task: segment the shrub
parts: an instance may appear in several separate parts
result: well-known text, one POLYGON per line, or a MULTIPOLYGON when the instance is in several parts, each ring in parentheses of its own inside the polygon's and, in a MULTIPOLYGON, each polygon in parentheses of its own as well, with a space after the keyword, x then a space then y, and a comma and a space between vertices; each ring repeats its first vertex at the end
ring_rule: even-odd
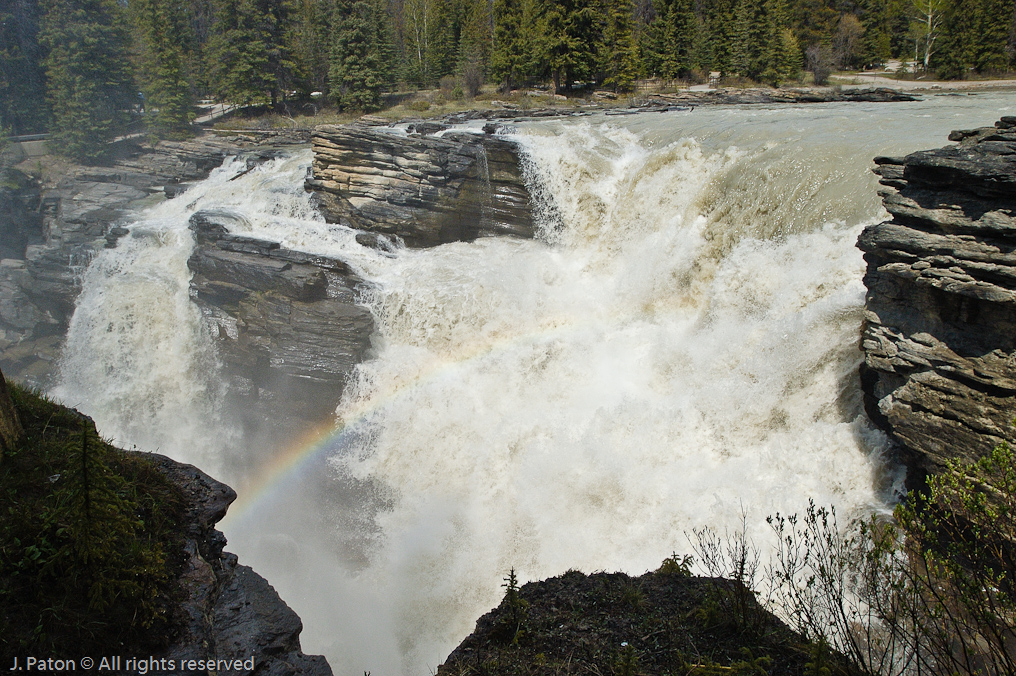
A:
POLYGON ((147 648, 159 646, 169 634, 170 583, 181 560, 182 541, 177 529, 183 503, 179 490, 142 458, 116 450, 98 437, 91 420, 13 385, 9 391, 24 428, 23 441, 0 460, 0 590, 0 650, 1 654, 88 653, 119 646, 147 652, 147 648))
POLYGON ((983 459, 970 465, 950 464, 942 475, 930 477, 926 491, 912 494, 894 511, 894 519, 872 517, 840 529, 835 511, 810 504, 803 518, 777 515, 769 519, 779 541, 772 564, 766 569, 771 601, 809 641, 828 642, 843 652, 858 670, 882 676, 910 674, 1016 674, 1016 612, 1014 550, 1016 543, 1016 461, 1008 444, 1002 443, 983 459))

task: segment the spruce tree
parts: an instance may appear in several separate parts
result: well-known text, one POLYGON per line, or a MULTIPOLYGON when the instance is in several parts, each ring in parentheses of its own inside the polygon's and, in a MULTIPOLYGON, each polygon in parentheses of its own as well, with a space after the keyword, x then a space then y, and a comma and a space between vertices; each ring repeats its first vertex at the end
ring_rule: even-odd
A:
POLYGON ((48 109, 46 98, 45 76, 42 64, 42 51, 38 42, 39 22, 39 8, 36 0, 8 0, 0 5, 0 129, 6 129, 15 135, 45 131, 48 120, 48 109))
POLYGON ((583 79, 591 76, 595 61, 595 55, 593 51, 598 30, 598 16, 592 0, 559 0, 554 2, 548 2, 545 17, 546 53, 556 92, 570 90, 573 79, 583 79))
POLYGON ((192 37, 188 14, 189 4, 180 0, 132 0, 130 7, 140 48, 139 73, 145 98, 146 113, 150 119, 149 128, 157 138, 184 138, 190 134, 189 122, 193 117, 194 96, 189 69, 192 62, 192 37))
POLYGON ((1009 69, 1011 62, 1011 52, 1007 51, 1010 39, 1010 29, 1016 10, 1012 0, 980 0, 975 14, 977 27, 974 54, 974 67, 981 74, 999 73, 1009 69))
POLYGON ((607 21, 602 44, 602 65, 605 76, 603 84, 617 91, 631 91, 638 73, 638 51, 633 32, 633 9, 631 0, 608 0, 607 21))
POLYGON ((291 83, 293 63, 283 36, 288 32, 290 16, 288 3, 283 0, 215 0, 215 20, 207 52, 208 67, 213 87, 218 96, 232 103, 245 106, 270 104, 274 106, 283 94, 286 85, 291 83))
POLYGON ((297 89, 305 89, 304 95, 314 91, 326 92, 328 85, 328 75, 330 67, 332 0, 297 0, 286 39, 291 51, 297 89))
POLYGON ((734 70, 743 77, 759 81, 767 66, 768 46, 768 36, 765 8, 763 0, 738 0, 735 12, 734 28, 734 46, 732 52, 732 65, 734 70))
POLYGON ((366 0, 341 0, 336 5, 333 33, 334 38, 329 75, 331 93, 340 109, 374 110, 380 107, 380 96, 386 85, 386 66, 380 43, 379 28, 371 4, 366 0))
POLYGON ((105 156, 111 139, 125 131, 129 110, 137 101, 133 85, 128 48, 129 37, 122 9, 114 0, 44 0, 40 43, 49 51, 45 61, 48 83, 48 98, 53 112, 52 147, 69 156, 82 161, 95 161, 105 156))
POLYGON ((709 8, 707 18, 710 41, 710 50, 712 57, 711 70, 719 71, 722 76, 727 76, 734 71, 733 61, 734 61, 735 22, 736 0, 715 0, 709 8))

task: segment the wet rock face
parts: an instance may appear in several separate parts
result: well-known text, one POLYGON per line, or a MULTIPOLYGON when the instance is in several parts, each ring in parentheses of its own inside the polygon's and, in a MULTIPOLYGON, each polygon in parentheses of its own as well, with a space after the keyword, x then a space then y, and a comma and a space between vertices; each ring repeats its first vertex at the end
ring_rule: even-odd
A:
POLYGON ((161 455, 144 453, 144 457, 183 491, 187 503, 183 520, 185 560, 177 581, 180 603, 173 611, 177 632, 170 645, 157 658, 173 659, 178 665, 189 660, 254 660, 254 669, 250 672, 229 670, 219 673, 262 673, 313 676, 331 676, 332 672, 324 657, 303 655, 299 638, 303 626, 301 620, 265 579, 248 567, 239 564, 236 556, 222 550, 227 540, 214 527, 225 515, 236 494, 230 487, 217 481, 192 465, 183 464, 161 455))
POLYGON ((969 463, 1012 435, 1011 421, 1016 413, 1016 118, 1004 117, 992 128, 953 132, 949 137, 959 145, 894 158, 880 157, 875 160, 882 184, 890 188, 881 193, 892 220, 867 228, 858 240, 868 265, 864 280, 868 289, 862 343, 865 359, 860 371, 868 415, 898 442, 912 471, 938 473, 950 459, 969 463))
POLYGON ((188 264, 193 273, 191 294, 212 327, 233 395, 237 397, 254 424, 256 418, 273 420, 273 425, 278 425, 282 416, 302 421, 319 421, 333 414, 347 377, 368 350, 374 326, 370 311, 356 302, 356 287, 364 283, 343 261, 284 249, 275 243, 227 233, 230 225, 236 226, 239 216, 224 212, 197 212, 189 222, 197 243, 188 264))
POLYGON ((40 386, 47 386, 81 286, 82 273, 99 249, 115 246, 118 239, 127 233, 121 222, 137 209, 180 194, 188 182, 204 178, 229 155, 242 154, 251 165, 278 155, 295 144, 306 144, 309 136, 298 131, 261 138, 219 138, 209 134, 184 142, 164 141, 145 149, 125 149, 123 157, 109 167, 67 165, 58 179, 43 187, 29 184, 12 193, 0 187, 0 276, 0 363, 10 374, 40 386))
POLYGON ((524 185, 514 144, 496 136, 464 133, 446 133, 440 137, 416 133, 404 136, 375 128, 326 125, 316 128, 312 141, 315 157, 312 177, 307 180, 307 188, 316 192, 325 219, 360 230, 396 236, 412 247, 432 246, 453 241, 469 241, 482 236, 507 235, 532 238, 534 231, 528 191, 524 185))

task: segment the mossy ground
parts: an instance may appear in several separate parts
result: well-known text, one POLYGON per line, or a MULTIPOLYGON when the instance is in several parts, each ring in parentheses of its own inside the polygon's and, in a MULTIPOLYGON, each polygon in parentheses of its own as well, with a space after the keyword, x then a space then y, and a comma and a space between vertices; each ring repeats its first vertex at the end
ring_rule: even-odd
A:
POLYGON ((165 643, 170 635, 171 585, 183 561, 183 540, 178 528, 184 507, 183 494, 139 454, 124 453, 99 438, 92 420, 11 383, 10 392, 26 434, 19 448, 6 453, 0 461, 0 654, 47 656, 87 654, 91 651, 147 652, 165 643))
MULTIPOLYGON (((514 598, 509 591, 501 605, 480 619, 473 634, 466 638, 438 670, 438 676, 510 676, 562 674, 633 676, 640 674, 661 674, 709 676, 763 674, 802 675, 814 673, 816 649, 751 600, 746 618, 729 609, 737 605, 733 581, 693 577, 673 566, 664 566, 661 570, 633 578, 623 573, 583 573, 570 571, 561 576, 523 586, 514 598)), ((828 674, 842 673, 829 651, 819 659, 830 667, 828 674)))

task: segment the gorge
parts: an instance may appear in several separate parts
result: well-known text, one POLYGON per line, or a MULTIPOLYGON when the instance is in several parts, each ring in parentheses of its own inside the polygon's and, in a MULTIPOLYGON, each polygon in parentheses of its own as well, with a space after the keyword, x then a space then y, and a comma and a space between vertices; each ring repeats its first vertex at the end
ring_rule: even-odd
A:
MULTIPOLYGON (((430 236, 414 226, 363 237, 369 207, 339 205, 327 219, 304 187, 313 159, 305 144, 281 150, 251 165, 231 158, 180 195, 125 216, 125 235, 84 269, 54 392, 95 418, 104 435, 193 463, 233 484, 241 497, 223 525, 233 551, 271 581, 304 619, 303 650, 327 655, 336 672, 419 673, 435 667, 499 598, 501 578, 511 566, 530 580, 574 569, 643 572, 688 545, 684 533, 699 525, 732 529, 746 513, 752 537, 767 541, 766 514, 801 510, 809 497, 849 514, 885 508, 903 483, 885 435, 867 421, 857 376, 865 262, 854 244, 864 227, 884 219, 870 160, 939 146, 950 130, 988 125, 1014 109, 1010 94, 986 94, 893 104, 837 103, 795 107, 732 106, 631 116, 525 122, 485 135, 480 123, 410 141, 433 147, 457 133, 518 145, 533 220, 528 230, 497 225, 430 236), (317 418, 337 405, 337 418, 304 437, 282 416, 317 418), (296 325, 318 327, 312 334, 285 333, 296 325), (521 237, 478 237, 508 231, 521 237)), ((486 181, 504 184, 505 209, 465 194, 484 224, 504 224, 523 198, 489 154, 486 181)), ((355 131, 364 138, 411 133, 394 129, 355 131)))

